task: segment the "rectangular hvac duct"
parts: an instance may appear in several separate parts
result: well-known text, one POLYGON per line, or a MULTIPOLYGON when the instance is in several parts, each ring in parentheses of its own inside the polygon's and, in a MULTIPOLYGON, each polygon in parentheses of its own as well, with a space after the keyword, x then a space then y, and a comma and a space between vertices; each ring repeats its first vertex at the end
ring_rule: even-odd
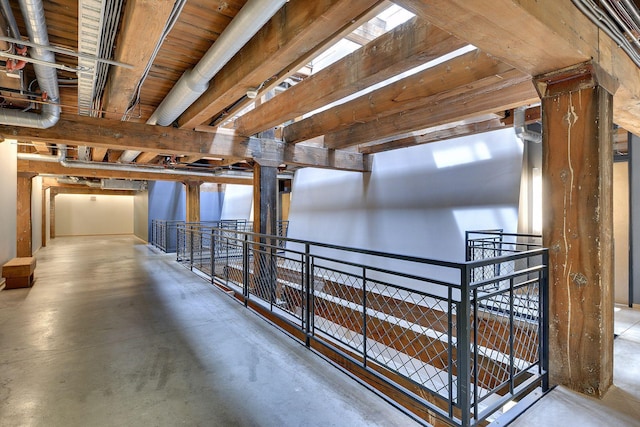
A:
POLYGON ((147 188, 146 181, 136 181, 116 179, 103 179, 101 188, 111 190, 125 190, 142 191, 147 188))

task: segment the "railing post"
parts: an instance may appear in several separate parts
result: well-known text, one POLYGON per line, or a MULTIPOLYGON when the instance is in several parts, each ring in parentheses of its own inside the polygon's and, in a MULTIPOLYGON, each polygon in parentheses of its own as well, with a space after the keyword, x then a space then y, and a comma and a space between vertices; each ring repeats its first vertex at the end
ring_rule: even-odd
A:
POLYGON ((312 301, 311 301, 313 293, 312 288, 313 285, 312 280, 312 269, 310 253, 310 247, 309 243, 305 243, 304 267, 304 281, 303 285, 305 300, 305 320, 306 334, 305 345, 310 348, 310 340, 312 332, 312 316, 313 312, 312 301))
POLYGON ((470 426, 471 408, 471 362, 470 339, 470 291, 469 287, 471 280, 471 270, 468 265, 464 265, 461 269, 461 291, 459 309, 456 319, 457 323, 457 361, 458 369, 457 373, 458 395, 458 402, 461 412, 461 425, 464 427, 470 426))
POLYGON ((198 253, 201 255, 198 255, 198 267, 201 268, 202 268, 202 254, 203 256, 202 249, 202 244, 203 240, 202 240, 204 232, 202 227, 200 227, 199 226, 198 231, 200 235, 200 243, 198 246, 198 253))
POLYGON ((215 280, 215 229, 211 228, 210 245, 210 265, 211 279, 211 283, 213 284, 215 280))
MULTIPOLYGON (((177 258, 179 262, 180 260, 181 247, 180 242, 180 228, 178 224, 176 226, 176 248, 177 258)), ((184 232, 184 237, 185 241, 186 241, 186 226, 184 232)), ((185 250, 186 252, 186 242, 185 243, 184 251, 185 250)))
POLYGON ((541 385, 543 393, 549 389, 549 312, 549 257, 548 250, 544 248, 542 255, 542 260, 543 268, 539 276, 539 319, 540 359, 541 367, 544 372, 541 385))
POLYGON ((176 227, 176 261, 180 262, 181 260, 182 248, 180 244, 180 228, 178 227, 176 227))
POLYGON ((469 231, 465 231, 465 243, 466 257, 466 261, 471 261, 471 253, 469 237, 470 233, 469 231))
POLYGON ((509 385, 510 389, 509 391, 513 394, 515 387, 515 373, 514 336, 515 323, 514 314, 514 306, 515 302, 514 287, 514 279, 512 276, 509 280, 509 385))
POLYGON ((192 227, 190 227, 189 232, 190 255, 190 269, 193 270, 194 248, 193 247, 194 234, 194 231, 192 227))
POLYGON ((249 279, 250 281, 249 272, 249 251, 248 234, 244 234, 244 239, 242 245, 243 272, 243 290, 244 302, 245 308, 248 304, 249 294, 249 279))
POLYGON ((366 269, 364 266, 362 269, 362 305, 363 309, 362 313, 363 325, 362 329, 363 345, 363 365, 366 369, 367 365, 367 287, 366 289, 367 282, 366 269))

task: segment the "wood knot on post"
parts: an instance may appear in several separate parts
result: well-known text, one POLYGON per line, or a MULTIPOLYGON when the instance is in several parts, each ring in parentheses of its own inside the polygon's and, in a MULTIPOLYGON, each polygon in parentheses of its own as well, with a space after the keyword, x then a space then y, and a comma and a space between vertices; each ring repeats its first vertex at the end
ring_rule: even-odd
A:
POLYGON ((582 287, 586 285, 587 285, 588 281, 587 277, 584 274, 580 273, 572 273, 571 272, 570 277, 573 283, 578 287, 582 287))
POLYGON ((566 183, 567 179, 569 175, 569 173, 566 169, 562 169, 560 173, 560 178, 563 183, 566 183))

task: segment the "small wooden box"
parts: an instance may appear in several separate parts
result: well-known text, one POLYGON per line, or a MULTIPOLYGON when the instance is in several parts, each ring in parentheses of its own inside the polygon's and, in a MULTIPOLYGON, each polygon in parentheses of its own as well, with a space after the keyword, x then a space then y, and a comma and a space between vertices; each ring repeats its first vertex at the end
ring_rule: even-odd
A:
POLYGON ((36 257, 18 257, 10 260, 2 266, 2 275, 6 280, 6 289, 11 289, 29 287, 33 286, 34 273, 36 266, 36 257))

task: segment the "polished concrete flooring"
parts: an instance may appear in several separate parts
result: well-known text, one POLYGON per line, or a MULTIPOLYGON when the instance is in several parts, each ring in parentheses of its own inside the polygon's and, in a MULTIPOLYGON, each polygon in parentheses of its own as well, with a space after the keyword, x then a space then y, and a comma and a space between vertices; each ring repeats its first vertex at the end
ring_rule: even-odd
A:
POLYGON ((6 290, 0 292, 0 426, 367 426, 409 426, 417 424, 388 403, 203 280, 176 263, 173 255, 161 254, 131 236, 114 237, 58 238, 37 253, 36 283, 32 289, 6 290))
MULTIPOLYGON (((0 291, 0 426, 416 426, 412 420, 335 368, 175 262, 174 255, 162 254, 130 236, 111 237, 59 238, 37 253, 36 284, 30 289, 0 291)), ((520 427, 560 427, 640 426, 640 311, 618 307, 616 323, 614 388, 601 400, 591 399, 558 386, 511 424, 520 427)))
POLYGON ((617 336, 614 341, 614 383, 603 399, 599 400, 582 395, 563 387, 556 387, 512 423, 512 427, 575 427, 597 427, 608 426, 615 427, 640 426, 640 310, 617 305, 615 313, 615 321, 614 332, 617 336))

